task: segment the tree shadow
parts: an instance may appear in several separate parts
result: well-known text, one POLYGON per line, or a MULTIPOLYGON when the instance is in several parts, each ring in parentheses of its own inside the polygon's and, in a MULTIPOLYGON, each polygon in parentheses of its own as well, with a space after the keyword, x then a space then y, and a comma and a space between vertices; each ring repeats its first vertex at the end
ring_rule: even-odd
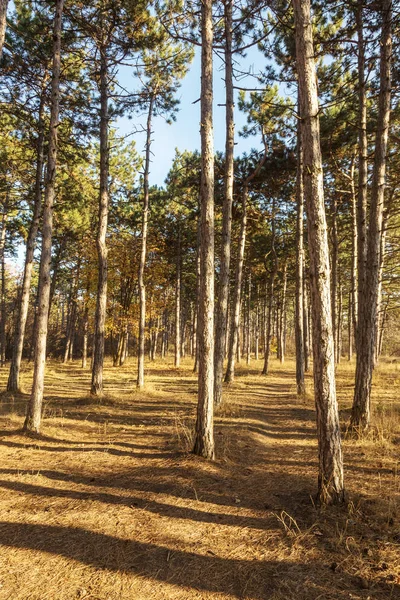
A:
MULTIPOLYGON (((65 527, 40 524, 29 524, 0 522, 0 542, 5 547, 34 550, 59 556, 102 570, 136 575, 152 581, 166 583, 194 590, 230 595, 236 598, 245 598, 253 600, 267 600, 280 590, 283 580, 287 583, 283 590, 291 588, 298 598, 348 599, 350 590, 357 589, 356 581, 348 574, 341 574, 339 585, 335 576, 325 564, 313 564, 314 576, 310 576, 310 565, 292 561, 242 560, 216 556, 211 549, 204 554, 180 550, 169 545, 159 545, 121 538, 76 527, 65 527), (332 596, 333 581, 335 581, 335 590, 332 596), (319 570, 319 581, 316 576, 319 570)), ((398 598, 399 586, 393 585, 391 598, 398 598)), ((383 598, 378 589, 376 598, 383 598)))

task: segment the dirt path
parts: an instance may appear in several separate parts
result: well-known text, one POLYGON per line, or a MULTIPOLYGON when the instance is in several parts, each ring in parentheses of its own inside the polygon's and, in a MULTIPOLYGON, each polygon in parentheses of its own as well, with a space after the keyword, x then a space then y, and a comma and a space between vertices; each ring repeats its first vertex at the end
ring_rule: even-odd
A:
MULTIPOLYGON (((130 364, 119 370, 106 369, 107 396, 99 406, 86 397, 90 375, 75 365, 50 365, 43 439, 32 441, 15 432, 22 423, 25 399, 3 397, 0 439, 0 600, 118 600, 177 600, 246 598, 254 600, 374 598, 400 598, 399 483, 395 440, 346 442, 346 474, 351 501, 345 509, 318 512, 311 499, 316 487, 317 457, 312 399, 301 401, 294 396, 294 366, 273 364, 271 376, 260 377, 258 365, 240 370, 235 383, 227 390, 227 403, 216 418, 217 460, 212 464, 189 454, 196 397, 196 381, 188 363, 179 371, 166 364, 148 369, 148 385, 144 394, 134 391, 135 375, 130 364)), ((344 390, 348 374, 343 371, 342 380, 344 390)), ((27 370, 25 384, 28 390, 30 374, 27 370)), ((347 396, 341 392, 344 410, 347 396)), ((3 388, 6 373, 1 373, 3 388)))

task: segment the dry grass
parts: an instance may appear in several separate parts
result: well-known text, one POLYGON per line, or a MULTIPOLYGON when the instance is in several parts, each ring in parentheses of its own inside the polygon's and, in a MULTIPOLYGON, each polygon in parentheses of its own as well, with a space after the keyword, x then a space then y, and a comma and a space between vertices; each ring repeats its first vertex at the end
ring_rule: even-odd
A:
MULTIPOLYGON (((256 600, 400 599, 399 460, 400 428, 399 365, 384 361, 378 370, 374 392, 374 426, 371 434, 355 439, 349 436, 344 441, 348 506, 319 511, 313 504, 316 482, 317 461, 313 402, 309 394, 298 400, 294 387, 294 364, 289 361, 282 366, 273 361, 269 377, 260 376, 261 363, 239 367, 235 382, 226 389, 224 405, 218 410, 215 423, 217 460, 211 464, 190 454, 196 399, 196 382, 189 361, 178 371, 167 362, 148 366, 146 391, 136 392, 134 364, 105 369, 106 395, 100 405, 88 396, 90 373, 76 365, 49 364, 42 438, 33 440, 19 434, 27 397, 2 395, 0 443, 0 544, 0 600, 181 600, 246 598, 256 600)), ((353 366, 345 363, 338 368, 338 390, 345 432, 351 401, 353 366)), ((29 390, 31 373, 27 365, 22 383, 29 390)), ((4 389, 6 369, 0 372, 4 389)))

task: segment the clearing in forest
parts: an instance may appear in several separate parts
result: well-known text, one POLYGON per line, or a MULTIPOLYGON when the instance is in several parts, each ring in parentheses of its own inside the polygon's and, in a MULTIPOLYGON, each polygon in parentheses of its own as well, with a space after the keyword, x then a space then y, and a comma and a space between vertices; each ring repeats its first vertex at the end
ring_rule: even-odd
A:
MULTIPOLYGON (((311 396, 299 400, 295 393, 294 362, 281 365, 273 360, 269 377, 260 376, 261 362, 239 367, 235 381, 225 392, 225 404, 215 417, 216 461, 211 463, 190 454, 198 386, 189 360, 177 371, 169 361, 147 367, 145 392, 137 392, 133 365, 128 362, 120 369, 105 368, 106 395, 100 404, 88 396, 90 373, 75 364, 48 363, 43 437, 35 439, 20 435, 27 397, 3 395, 1 407, 0 458, 0 600, 177 600, 244 598, 249 600, 376 599, 400 598, 399 461, 400 428, 399 365, 385 363, 376 371, 374 394, 374 427, 368 437, 357 440, 344 436, 346 486, 350 497, 347 507, 319 510, 312 502, 316 490, 317 456, 314 407, 311 396)), ((338 391, 344 433, 351 402, 353 368, 347 364, 338 367, 338 391)), ((29 390, 31 371, 26 365, 22 381, 29 390)), ((6 368, 1 371, 1 385, 5 389, 6 368)))

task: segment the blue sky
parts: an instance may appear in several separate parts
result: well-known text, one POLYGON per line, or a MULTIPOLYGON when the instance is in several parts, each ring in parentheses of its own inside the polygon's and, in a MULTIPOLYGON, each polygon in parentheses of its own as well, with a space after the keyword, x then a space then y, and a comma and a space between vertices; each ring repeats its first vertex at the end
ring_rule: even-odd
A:
MULTIPOLYGON (((176 122, 171 125, 167 124, 164 119, 159 117, 154 120, 152 149, 153 153, 150 176, 150 183, 162 186, 172 163, 176 147, 180 150, 200 150, 200 135, 199 131, 200 115, 200 102, 193 104, 200 96, 200 52, 197 51, 194 60, 188 73, 184 79, 177 95, 180 100, 180 104, 176 122)), ((225 100, 224 72, 219 58, 214 56, 214 129, 215 151, 224 151, 225 145, 225 107, 217 104, 224 104, 225 100)), ((258 138, 246 139, 240 138, 237 132, 242 128, 246 121, 246 117, 236 107, 235 111, 236 129, 236 138, 235 155, 239 155, 253 147, 260 148, 260 142, 258 138)), ((250 67, 256 72, 263 68, 264 57, 254 48, 242 62, 241 68, 250 67)), ((131 120, 122 117, 116 124, 121 134, 126 135, 130 133, 133 127, 139 123, 145 124, 145 118, 135 118, 131 120)), ((132 88, 132 80, 128 72, 124 71, 120 78, 121 83, 128 88, 132 88)), ((143 134, 135 134, 134 138, 139 152, 143 150, 145 139, 143 134)), ((253 78, 241 79, 239 86, 255 87, 253 78)))

